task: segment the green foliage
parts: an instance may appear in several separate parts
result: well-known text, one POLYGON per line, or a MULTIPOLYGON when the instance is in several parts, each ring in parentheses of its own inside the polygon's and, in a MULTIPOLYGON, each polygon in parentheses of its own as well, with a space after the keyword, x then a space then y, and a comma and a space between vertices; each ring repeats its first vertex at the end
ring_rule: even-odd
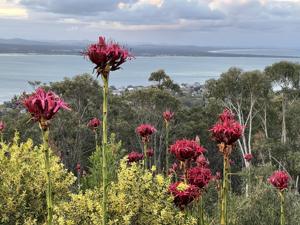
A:
MULTIPOLYGON (((0 152, 0 224, 12 225, 17 224, 34 224, 34 220, 38 224, 44 222, 46 214, 46 206, 45 198, 46 182, 44 164, 44 155, 41 147, 34 146, 32 140, 30 139, 23 143, 19 143, 19 136, 17 132, 12 143, 1 143, 0 152)), ((75 179, 73 175, 65 170, 63 164, 60 163, 58 157, 52 155, 50 161, 53 185, 54 202, 64 199, 68 196, 71 185, 74 183, 75 179)))
MULTIPOLYGON (((280 202, 278 192, 270 185, 266 184, 262 184, 255 187, 250 194, 249 198, 245 198, 244 196, 240 196, 236 195, 232 196, 231 201, 230 217, 231 217, 230 225, 252 225, 256 224, 263 225, 280 225, 280 202)), ((300 225, 300 200, 299 196, 291 192, 285 192, 285 207, 286 225, 300 225)))
POLYGON ((160 89, 165 89, 170 90, 176 93, 181 93, 180 87, 178 84, 174 83, 172 79, 166 74, 164 70, 161 69, 154 72, 152 72, 148 80, 150 81, 154 81, 158 83, 157 86, 160 89))
POLYGON ((299 88, 300 69, 300 65, 290 62, 284 61, 280 61, 282 62, 274 63, 273 65, 266 67, 265 71, 267 75, 268 76, 269 76, 271 80, 280 86, 286 91, 290 88, 299 88))
MULTIPOLYGON (((109 140, 107 147, 107 152, 106 156, 107 156, 108 173, 108 181, 111 181, 116 179, 116 174, 118 169, 119 163, 119 161, 124 154, 125 149, 122 149, 122 145, 121 141, 116 141, 115 135, 116 134, 112 133, 109 140)), ((90 156, 90 160, 89 175, 85 176, 83 180, 84 188, 90 188, 99 187, 101 183, 102 175, 102 150, 100 146, 99 145, 94 153, 90 156)))

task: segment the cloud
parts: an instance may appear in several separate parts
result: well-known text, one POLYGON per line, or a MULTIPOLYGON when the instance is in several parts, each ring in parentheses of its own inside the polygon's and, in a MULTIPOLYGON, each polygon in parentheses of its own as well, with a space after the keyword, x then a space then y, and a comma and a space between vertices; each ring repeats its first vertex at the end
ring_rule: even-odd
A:
MULTIPOLYGON (((20 0, 18 3, 30 9, 40 11, 40 10, 48 12, 61 14, 72 15, 83 15, 87 16, 94 15, 100 12, 108 11, 112 11, 118 8, 118 4, 122 1, 118 0, 20 0)), ((134 0, 123 0, 124 3, 130 2, 134 2, 134 0)))
POLYGON ((28 16, 27 10, 23 7, 18 6, 18 7, 12 2, 10 2, 4 1, 0 3, 0 18, 5 18, 18 19, 22 18, 21 19, 27 18, 28 16))
MULTIPOLYGON (((300 25, 300 0, 4 0, 5 4, 0 4, 0 18, 26 19, 26 27, 21 27, 22 33, 32 32, 39 27, 51 27, 49 31, 60 33, 60 37, 66 36, 80 38, 87 38, 95 33, 116 34, 136 40, 149 37, 156 40, 170 38, 177 36, 188 37, 188 41, 194 35, 197 40, 205 37, 207 41, 212 40, 216 42, 233 39, 251 37, 253 41, 262 37, 269 38, 275 35, 286 35, 285 40, 294 38, 299 37, 298 32, 300 25)), ((8 27, 2 34, 6 35, 16 29, 15 33, 20 32, 15 28, 8 27)), ((17 24, 25 24, 21 19, 17 24)), ((39 36, 47 35, 42 33, 37 32, 39 36)), ((1 28, 5 23, 0 21, 1 28)), ((11 21, 13 25, 17 21, 11 21)))
POLYGON ((300 0, 199 0, 14 0, 20 5, 31 11, 31 15, 37 15, 41 18, 48 15, 52 19, 55 14, 57 23, 71 23, 75 26, 85 26, 89 28, 117 29, 122 30, 143 30, 168 29, 172 30, 177 29, 206 30, 212 28, 219 28, 231 26, 239 29, 246 28, 247 26, 260 30, 267 26, 265 22, 266 20, 270 22, 270 27, 274 28, 272 21, 276 22, 283 20, 289 21, 289 18, 296 19, 300 19, 299 13, 300 9, 300 0), (45 15, 41 15, 43 11, 45 15))

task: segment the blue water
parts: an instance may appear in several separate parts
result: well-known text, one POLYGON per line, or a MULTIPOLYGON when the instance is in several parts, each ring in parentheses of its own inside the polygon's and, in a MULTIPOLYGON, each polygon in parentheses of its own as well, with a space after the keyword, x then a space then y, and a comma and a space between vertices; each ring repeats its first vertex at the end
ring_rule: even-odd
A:
MULTIPOLYGON (((124 64, 123 69, 112 73, 110 77, 110 84, 119 87, 130 85, 149 85, 148 78, 150 73, 159 69, 163 69, 178 83, 192 83, 196 82, 203 83, 208 79, 213 78, 217 78, 223 72, 234 66, 240 67, 245 70, 263 69, 268 65, 283 60, 289 60, 295 62, 300 62, 300 59, 290 58, 286 58, 238 57, 194 57, 172 56, 159 56, 157 57, 139 57, 124 64)), ((28 55, 2 54, 0 57, 0 102, 8 100, 16 94, 26 91, 33 91, 27 81, 40 81, 44 82, 59 81, 66 77, 71 77, 75 75, 92 72, 93 66, 90 62, 80 56, 54 55, 28 55)))

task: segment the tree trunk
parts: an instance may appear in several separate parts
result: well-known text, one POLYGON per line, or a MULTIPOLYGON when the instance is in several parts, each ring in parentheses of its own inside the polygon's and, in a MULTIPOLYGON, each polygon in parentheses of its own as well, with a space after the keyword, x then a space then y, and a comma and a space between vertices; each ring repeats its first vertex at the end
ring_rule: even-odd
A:
POLYGON ((282 129, 281 142, 282 144, 286 144, 287 140, 286 122, 286 105, 287 107, 286 100, 286 96, 284 92, 282 94, 282 129))
POLYGON ((268 136, 267 120, 267 106, 265 103, 264 110, 264 118, 263 122, 265 135, 266 139, 270 138, 268 136))

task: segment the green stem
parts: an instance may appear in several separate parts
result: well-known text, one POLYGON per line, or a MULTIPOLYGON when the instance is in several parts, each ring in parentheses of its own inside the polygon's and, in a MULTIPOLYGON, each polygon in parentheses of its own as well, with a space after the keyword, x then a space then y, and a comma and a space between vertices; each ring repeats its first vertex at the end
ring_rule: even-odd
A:
POLYGON ((228 177, 229 164, 229 160, 228 156, 224 155, 223 160, 223 167, 224 165, 223 174, 223 183, 221 195, 221 219, 220 224, 223 225, 227 225, 227 207, 228 189, 228 177))
POLYGON ((145 140, 143 143, 144 158, 144 169, 147 169, 147 143, 145 140))
POLYGON ((77 180, 78 190, 79 192, 81 188, 80 177, 80 173, 81 172, 77 171, 77 180))
POLYGON ((0 140, 3 144, 3 133, 1 131, 0 135, 1 133, 1 139, 0 140))
POLYGON ((169 124, 166 120, 166 153, 165 151, 166 157, 165 155, 166 159, 165 157, 166 162, 164 163, 166 163, 165 166, 165 171, 167 176, 168 174, 169 165, 168 154, 169 138, 169 124))
POLYGON ((97 153, 98 147, 98 137, 97 130, 94 131, 95 135, 95 150, 97 153))
POLYGON ((51 177, 50 166, 50 153, 48 144, 49 134, 49 130, 47 127, 46 129, 42 129, 43 143, 43 147, 45 163, 46 179, 47 187, 46 191, 47 209, 47 225, 52 225, 53 214, 53 210, 52 191, 51 177))
POLYGON ((198 223, 200 225, 204 225, 204 215, 203 200, 201 196, 200 197, 198 205, 198 214, 199 212, 198 223))
POLYGON ((281 191, 279 191, 280 199, 280 205, 281 203, 280 207, 281 205, 280 210, 280 225, 285 225, 285 221, 284 208, 284 199, 285 201, 284 197, 284 193, 281 191))
POLYGON ((248 185, 247 196, 248 198, 250 191, 251 193, 251 164, 249 164, 248 169, 248 185))
POLYGON ((103 214, 102 225, 106 225, 107 221, 107 186, 108 184, 107 169, 106 154, 108 134, 107 133, 108 129, 107 128, 107 116, 108 104, 107 100, 108 94, 108 74, 106 75, 102 75, 103 84, 103 123, 102 148, 102 179, 103 197, 102 206, 103 210, 103 214))

